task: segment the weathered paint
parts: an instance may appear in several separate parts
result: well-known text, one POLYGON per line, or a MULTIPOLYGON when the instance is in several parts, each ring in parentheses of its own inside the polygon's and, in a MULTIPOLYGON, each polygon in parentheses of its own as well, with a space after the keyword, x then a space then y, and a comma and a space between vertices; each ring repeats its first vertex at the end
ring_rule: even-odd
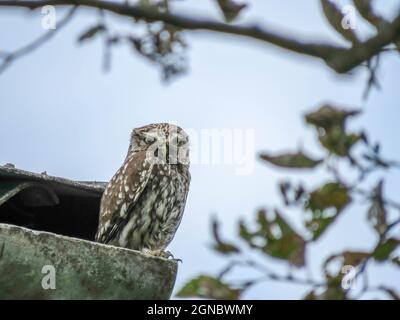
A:
POLYGON ((24 228, 0 223, 0 299, 169 299, 176 279, 177 263, 171 260, 150 256, 140 252, 57 235, 51 233, 34 231, 24 228), (56 289, 43 289, 41 284, 44 276, 41 269, 46 265, 53 265, 56 271, 56 289))

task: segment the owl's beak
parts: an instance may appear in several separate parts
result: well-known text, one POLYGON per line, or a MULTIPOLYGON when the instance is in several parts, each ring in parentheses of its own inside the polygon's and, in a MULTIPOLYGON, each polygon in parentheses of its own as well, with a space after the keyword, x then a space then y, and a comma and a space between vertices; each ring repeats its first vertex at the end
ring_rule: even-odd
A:
MULTIPOLYGON (((158 144, 156 149, 154 151, 154 155, 157 160, 164 164, 169 164, 171 165, 180 163, 179 152, 179 148, 172 143, 171 145, 167 139, 167 141, 163 141, 158 144)), ((186 151, 186 156, 188 159, 188 152, 190 151, 186 151)))
POLYGON ((169 161, 168 156, 169 158, 169 146, 168 142, 164 142, 157 146, 157 148, 154 153, 154 156, 164 163, 168 163, 169 161))
POLYGON ((170 162, 170 146, 168 142, 166 142, 165 145, 165 158, 167 163, 169 164, 170 162))

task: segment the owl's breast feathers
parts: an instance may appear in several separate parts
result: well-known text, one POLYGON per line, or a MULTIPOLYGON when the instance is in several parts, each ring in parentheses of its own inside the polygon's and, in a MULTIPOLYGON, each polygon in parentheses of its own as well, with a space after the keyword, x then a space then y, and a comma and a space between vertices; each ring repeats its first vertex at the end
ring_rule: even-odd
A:
POLYGON ((171 241, 180 222, 184 209, 190 182, 190 174, 187 166, 182 165, 154 164, 146 160, 146 151, 139 151, 130 154, 105 189, 101 202, 99 226, 95 241, 136 249, 141 249, 145 247, 152 249, 164 248, 171 241))

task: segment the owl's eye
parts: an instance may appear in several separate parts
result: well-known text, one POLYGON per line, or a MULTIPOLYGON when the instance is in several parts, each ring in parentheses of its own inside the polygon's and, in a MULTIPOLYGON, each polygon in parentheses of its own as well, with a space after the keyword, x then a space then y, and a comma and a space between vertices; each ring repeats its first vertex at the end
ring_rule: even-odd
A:
POLYGON ((145 134, 141 137, 143 137, 143 141, 147 144, 151 144, 155 142, 156 140, 157 139, 153 136, 148 134, 145 134))
POLYGON ((145 142, 149 144, 154 143, 156 140, 156 138, 149 136, 148 135, 145 139, 145 142))
POLYGON ((189 137, 187 136, 181 136, 179 140, 179 146, 181 146, 189 144, 189 137))
POLYGON ((176 146, 180 147, 186 144, 187 143, 187 139, 181 136, 177 135, 178 136, 173 137, 171 140, 172 143, 176 146))
POLYGON ((185 139, 177 139, 177 144, 178 146, 182 146, 186 144, 187 142, 187 140, 185 139))

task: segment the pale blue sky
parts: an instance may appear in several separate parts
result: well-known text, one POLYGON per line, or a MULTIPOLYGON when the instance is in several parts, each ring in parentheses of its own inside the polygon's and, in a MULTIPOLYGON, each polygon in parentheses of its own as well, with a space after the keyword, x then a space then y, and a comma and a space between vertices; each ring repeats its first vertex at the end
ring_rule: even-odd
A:
MULTIPOLYGON (((362 102, 362 95, 367 77, 365 71, 359 70, 352 76, 338 76, 318 61, 288 53, 255 41, 200 32, 188 33, 190 68, 189 73, 167 85, 161 83, 158 70, 123 46, 113 51, 111 73, 103 73, 101 67, 102 51, 101 42, 97 40, 82 46, 76 46, 77 35, 89 25, 95 23, 97 16, 86 11, 81 13, 51 41, 37 51, 18 61, 0 76, 0 129, 1 143, 0 164, 12 162, 19 168, 79 180, 108 180, 120 165, 126 153, 130 129, 153 122, 175 121, 183 127, 198 129, 211 128, 256 129, 256 151, 296 149, 299 144, 318 153, 312 129, 305 129, 301 115, 325 101, 333 101, 340 105, 362 107, 365 113, 356 123, 358 127, 366 128, 372 137, 383 142, 383 151, 389 158, 400 159, 398 139, 400 60, 395 54, 389 54, 383 59, 379 75, 382 91, 373 90, 368 101, 362 102)), ((184 261, 180 266, 176 289, 188 279, 201 272, 211 273, 224 265, 224 260, 207 248, 210 242, 209 215, 215 212, 222 221, 227 235, 233 234, 236 218, 245 217, 250 221, 259 206, 280 204, 275 182, 285 177, 287 173, 257 163, 254 174, 244 176, 235 175, 233 166, 192 166, 192 184, 183 221, 169 250, 184 261)), ((262 1, 253 1, 243 20, 256 21, 307 39, 323 39, 341 41, 330 29, 321 16, 319 1, 262 1)), ((376 239, 365 221, 365 204, 343 214, 332 229, 310 251, 314 269, 330 253, 346 249, 369 249, 376 239)), ((40 12, 5 11, 0 10, 0 30, 0 48, 6 50, 17 48, 43 32, 40 22, 40 12)), ((304 287, 266 283, 249 292, 246 298, 297 298, 307 291, 304 287)), ((400 280, 391 267, 373 269, 374 279, 400 288, 400 280)), ((216 12, 212 1, 193 1, 184 1, 182 10, 203 14, 216 12)), ((400 174, 394 171, 388 178, 387 191, 394 197, 398 196, 400 174)), ((320 181, 322 172, 317 171, 313 176, 294 174, 293 180, 298 181, 305 176, 309 183, 320 181)), ((385 12, 391 15, 399 5, 399 1, 385 1, 385 12)), ((301 219, 298 212, 287 211, 286 215, 299 227, 301 219)), ((286 272, 286 265, 265 260, 279 272, 286 272)), ((243 271, 239 276, 252 276, 243 271)), ((126 22, 118 25, 126 28, 126 22)))

